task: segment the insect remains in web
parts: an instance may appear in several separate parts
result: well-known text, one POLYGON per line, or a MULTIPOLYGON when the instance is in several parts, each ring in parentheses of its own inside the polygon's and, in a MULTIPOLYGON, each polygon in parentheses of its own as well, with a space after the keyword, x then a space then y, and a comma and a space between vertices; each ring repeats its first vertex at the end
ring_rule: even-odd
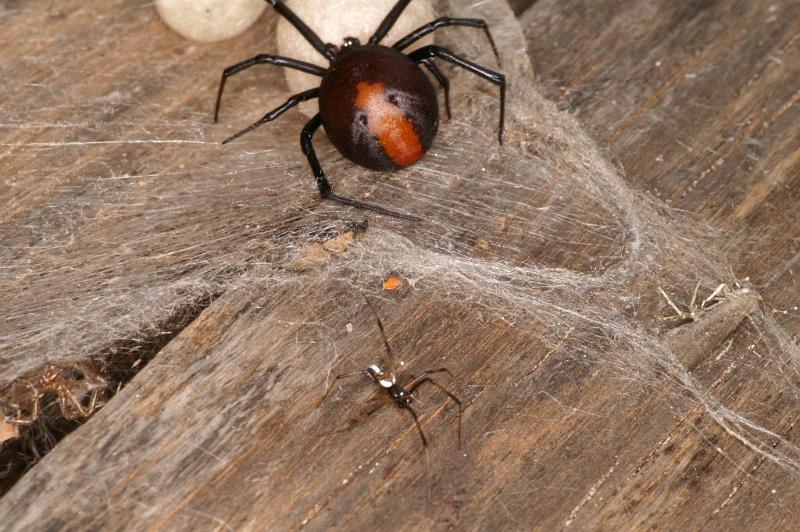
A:
POLYGON ((311 140, 321 125, 336 148, 347 159, 372 170, 391 171, 406 167, 418 161, 430 147, 438 131, 439 115, 437 96, 432 84, 419 65, 423 65, 444 89, 447 116, 450 117, 449 81, 433 60, 441 58, 500 87, 500 114, 498 140, 502 144, 505 112, 505 76, 458 55, 444 47, 433 45, 425 46, 406 54, 403 50, 440 27, 461 26, 483 29, 499 62, 499 53, 486 23, 483 19, 442 17, 420 27, 390 46, 380 44, 401 15, 411 0, 399 0, 364 46, 354 37, 347 37, 340 46, 324 42, 282 0, 265 0, 283 17, 331 64, 328 68, 281 56, 260 54, 224 69, 219 87, 214 114, 215 124, 218 119, 221 98, 226 81, 231 76, 258 64, 269 64, 294 69, 323 78, 319 86, 291 96, 286 102, 269 112, 256 122, 226 139, 225 144, 278 117, 301 102, 318 99, 319 111, 302 130, 300 144, 314 174, 321 198, 404 220, 419 221, 418 217, 335 194, 318 160, 311 140))
POLYGON ((692 322, 696 321, 701 318, 703 314, 719 303, 724 300, 727 290, 727 283, 719 284, 698 306, 697 301, 700 284, 698 281, 693 292, 692 297, 686 309, 682 310, 669 296, 662 288, 658 288, 661 294, 669 305, 674 311, 676 315, 660 318, 666 321, 676 321, 680 324, 692 322))
MULTIPOLYGON (((375 316, 380 333, 382 337, 387 358, 391 369, 386 371, 376 364, 372 364, 363 370, 356 372, 337 375, 320 400, 320 404, 325 400, 336 382, 341 379, 359 376, 367 376, 383 393, 383 398, 390 398, 397 407, 408 412, 413 420, 421 439, 423 446, 428 447, 428 441, 422 428, 417 411, 412 407, 412 402, 417 401, 413 394, 422 384, 428 383, 433 386, 458 406, 458 448, 461 449, 462 433, 462 418, 463 408, 461 400, 448 389, 435 380, 430 376, 439 373, 446 373, 452 377, 452 373, 446 368, 440 368, 426 371, 418 377, 412 379, 405 386, 398 383, 395 370, 394 355, 389 343, 382 323, 371 303, 366 299, 368 305, 375 316)), ((378 410, 374 409, 368 412, 368 415, 378 410)))
POLYGON ((65 367, 50 364, 46 366, 42 374, 36 378, 26 380, 16 385, 27 387, 30 395, 21 392, 15 395, 25 398, 10 404, 5 408, 12 414, 4 413, 4 421, 9 424, 22 425, 31 425, 39 418, 44 400, 51 395, 56 397, 63 417, 68 420, 86 418, 103 405, 101 396, 107 389, 109 384, 92 369, 85 365, 75 364, 65 367))

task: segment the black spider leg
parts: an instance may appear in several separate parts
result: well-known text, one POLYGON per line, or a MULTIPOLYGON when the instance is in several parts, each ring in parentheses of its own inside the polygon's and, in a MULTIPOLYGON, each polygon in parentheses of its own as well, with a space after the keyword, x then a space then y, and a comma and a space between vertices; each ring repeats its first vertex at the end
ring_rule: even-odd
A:
POLYGON ((485 20, 481 19, 467 18, 458 18, 442 17, 418 28, 392 45, 392 48, 401 51, 423 37, 442 27, 457 26, 465 26, 483 29, 488 39, 498 64, 501 62, 497 47, 487 24, 485 20))
POLYGON ((411 406, 407 405, 403 405, 401 408, 408 411, 411 415, 422 440, 423 446, 427 447, 428 443, 418 418, 418 414, 416 412, 411 406))
POLYGON ((380 332, 382 337, 390 367, 392 379, 396 380, 396 370, 395 357, 390 345, 382 322, 370 300, 362 292, 362 296, 374 315, 380 332))
POLYGON ((412 0, 399 0, 383 20, 374 34, 369 38, 369 44, 378 45, 394 25, 410 2, 412 0))
POLYGON ((448 78, 440 71, 432 59, 428 58, 420 61, 427 68, 440 84, 443 88, 445 100, 445 106, 448 119, 452 118, 449 93, 450 85, 448 78))
POLYGON ((240 137, 258 127, 277 118, 290 109, 296 106, 300 103, 318 97, 320 89, 314 88, 294 95, 285 102, 265 115, 256 122, 244 129, 236 133, 223 141, 222 144, 226 144, 240 137))
POLYGON ((249 59, 225 68, 222 75, 218 91, 214 114, 214 122, 218 122, 218 117, 221 99, 227 79, 231 76, 258 64, 268 64, 296 69, 313 75, 322 76, 326 73, 326 69, 315 65, 294 59, 278 56, 264 54, 260 54, 249 59))
POLYGON ((458 405, 459 412, 458 415, 458 447, 461 448, 462 432, 462 410, 463 412, 462 402, 451 392, 446 388, 431 378, 430 375, 442 372, 452 375, 450 371, 445 368, 441 368, 427 371, 415 379, 406 387, 409 394, 413 393, 421 384, 427 382, 433 385, 458 405))
POLYGON ((505 101, 506 81, 504 75, 467 60, 442 47, 435 45, 429 45, 414 51, 407 55, 416 62, 421 62, 426 59, 431 58, 440 58, 450 62, 475 74, 480 77, 500 86, 500 116, 498 136, 498 140, 502 144, 503 140, 505 109, 505 101))
POLYGON ((297 29, 300 34, 320 53, 330 61, 334 60, 336 56, 334 49, 330 46, 325 44, 313 30, 309 27, 281 0, 266 0, 275 10, 297 29))
POLYGON ((312 142, 313 136, 322 123, 320 114, 316 114, 306 125, 301 132, 301 149, 306 156, 315 176, 320 194, 322 198, 332 200, 339 203, 374 212, 383 215, 410 221, 421 221, 421 219, 415 216, 399 213, 379 206, 340 196, 335 194, 317 158, 312 142))

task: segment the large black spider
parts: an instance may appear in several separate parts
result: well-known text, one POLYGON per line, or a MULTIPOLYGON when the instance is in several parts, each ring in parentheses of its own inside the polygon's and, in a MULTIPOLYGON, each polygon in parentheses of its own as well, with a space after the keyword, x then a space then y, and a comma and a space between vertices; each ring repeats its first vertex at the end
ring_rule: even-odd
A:
POLYGON ((218 119, 220 101, 227 78, 252 66, 263 63, 296 69, 322 78, 320 86, 291 96, 288 100, 253 124, 223 141, 223 145, 276 118, 301 102, 319 98, 319 112, 304 127, 301 134, 301 147, 314 173, 321 196, 344 204, 403 219, 420 220, 413 216, 392 211, 380 206, 340 196, 335 194, 317 158, 312 142, 316 130, 322 125, 334 146, 347 158, 370 169, 393 170, 405 167, 419 160, 430 146, 437 132, 439 120, 438 105, 435 89, 417 64, 423 64, 444 88, 448 118, 450 114, 449 82, 432 60, 436 57, 450 62, 500 86, 500 120, 498 138, 502 144, 505 101, 505 76, 465 59, 442 47, 434 45, 422 47, 406 55, 401 51, 438 28, 449 26, 463 26, 483 28, 495 54, 499 58, 496 46, 485 21, 481 19, 442 17, 422 26, 389 47, 379 44, 412 0, 399 0, 381 23, 366 45, 351 37, 345 39, 342 45, 325 44, 305 23, 280 0, 266 0, 277 12, 288 20, 317 51, 330 61, 328 69, 291 58, 262 54, 228 67, 223 71, 215 108, 214 121, 218 119))

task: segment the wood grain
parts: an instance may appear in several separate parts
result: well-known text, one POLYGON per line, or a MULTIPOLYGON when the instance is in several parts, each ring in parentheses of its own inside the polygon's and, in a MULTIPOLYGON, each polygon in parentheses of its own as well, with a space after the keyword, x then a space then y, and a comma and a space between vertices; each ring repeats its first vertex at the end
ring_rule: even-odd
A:
MULTIPOLYGON (((697 409, 676 418, 669 402, 671 392, 615 387, 599 365, 564 356, 574 338, 566 336, 551 349, 536 334, 478 314, 467 305, 440 300, 407 287, 382 300, 378 306, 393 346, 411 373, 446 364, 456 375, 446 382, 466 401, 464 450, 454 449, 454 408, 434 393, 424 393, 423 423, 434 444, 425 452, 404 412, 386 407, 340 433, 373 391, 364 381, 336 387, 329 401, 317 406, 329 374, 364 367, 382 350, 373 319, 347 280, 322 279, 311 269, 277 291, 259 281, 273 272, 249 258, 251 239, 279 234, 272 228, 237 239, 213 257, 221 261, 242 248, 247 273, 234 283, 227 278, 224 291, 97 415, 65 440, 0 501, 0 514, 13 520, 14 528, 312 528, 424 528, 513 529, 677 527, 787 529, 797 523, 796 478, 743 449, 697 409)), ((522 16, 535 69, 552 97, 572 109, 626 169, 629 182, 728 230, 737 275, 749 275, 771 304, 789 304, 795 287, 790 266, 799 225, 792 206, 797 153, 796 56, 800 20, 793 3, 609 3, 600 10, 591 2, 538 2, 522 16), (755 22, 769 20, 773 4, 785 15, 764 30, 755 22), (730 77, 722 85, 709 82, 722 73, 730 77), (782 258, 769 264, 764 253, 782 258)), ((189 95, 182 105, 204 112, 210 98, 197 102, 196 73, 225 64, 222 51, 199 47, 186 51, 139 4, 117 19, 120 47, 148 54, 171 85, 138 72, 145 115, 130 118, 157 128, 164 113, 179 112, 156 104, 189 95)), ((5 234, 15 234, 53 202, 72 199, 71 180, 92 172, 72 172, 99 156, 118 170, 129 157, 123 150, 68 157, 60 150, 42 162, 19 146, 16 156, 4 159, 3 174, 24 176, 31 186, 3 189, 3 199, 17 209, 3 221, 5 234), (37 166, 59 170, 35 180, 37 166)), ((697 372, 736 406, 766 405, 789 438, 797 405, 788 398, 766 397, 740 361, 731 365, 701 364, 697 372)), ((581 245, 559 250, 517 235, 504 249, 508 260, 567 264, 581 272, 601 268, 577 250, 600 256, 615 253, 569 227, 554 227, 581 245)), ((315 206, 308 189, 279 189, 269 200, 244 209, 243 225, 273 218, 281 228, 312 226, 320 219, 296 217, 315 206)), ((197 151, 192 172, 163 187, 159 197, 180 198, 199 168, 243 164, 211 146, 197 151)), ((45 20, 21 7, 3 22, 8 27, 24 27, 21 20, 45 23, 58 36, 86 33, 87 21, 68 17, 45 20)), ((349 193, 375 192, 382 201, 410 201, 415 211, 434 217, 438 206, 391 188, 385 192, 357 182, 349 193)), ((149 147, 131 165, 173 164, 175 172, 189 159, 178 151, 149 147)), ((74 116, 53 97, 38 109, 46 123, 67 122, 74 116)), ((241 211, 194 226, 229 236, 241 211)), ((17 128, 8 143, 50 142, 48 128, 33 134, 17 128)), ((489 225, 453 237, 476 255, 475 235, 494 237, 489 225)), ((293 138, 300 121, 277 133, 266 132, 259 144, 293 138)), ((224 55, 244 56, 259 40, 253 32, 224 55)), ((131 66, 123 51, 109 54, 119 62, 112 87, 131 66)), ((209 189, 211 194, 259 186, 246 172, 235 188, 209 189)), ((100 227, 101 236, 117 231, 131 220, 123 216, 100 227)), ((91 95, 98 82, 76 80, 75 95, 91 95)), ((21 104, 42 98, 31 83, 17 97, 21 104)), ((124 129, 113 114, 91 118, 120 132, 124 129)), ((44 45, 32 39, 22 56, 34 57, 44 45)), ((245 106, 245 95, 234 93, 231 106, 245 106)), ((507 208, 502 189, 491 205, 507 208)), ((295 166, 277 154, 274 167, 295 166)), ((126 191, 121 199, 132 204, 141 198, 126 191)), ((434 197, 442 191, 412 183, 434 197)), ((455 139, 444 135, 442 143, 459 148, 455 139)), ((790 318, 782 324, 792 332, 797 324, 790 318)), ((23 283, 4 287, 19 294, 23 283)), ((510 17, 498 6, 497 18, 510 17)))
MULTIPOLYGON (((795 309, 798 280, 794 274, 800 219, 795 205, 799 188, 796 157, 800 156, 799 105, 800 71, 794 58, 800 51, 800 6, 795 2, 692 2, 684 3, 621 1, 606 3, 542 1, 522 16, 535 69, 549 95, 577 115, 625 169, 630 182, 695 215, 699 223, 709 223, 725 229, 725 249, 737 278, 750 277, 770 308, 795 309)), ((663 434, 654 448, 628 477, 612 471, 600 478, 573 521, 576 526, 676 527, 789 529, 797 525, 794 476, 774 469, 757 458, 738 470, 734 464, 741 455, 736 445, 725 447, 725 454, 708 453, 708 422, 699 410, 663 434)), ((736 366, 750 362, 742 359, 726 367, 713 364, 700 372, 709 383, 727 388, 734 408, 762 402, 782 435, 792 437, 798 407, 793 399, 760 392, 758 384, 734 375, 736 366)), ((783 327, 795 338, 800 324, 796 310, 778 314, 783 327)), ((711 443, 726 439, 712 431, 711 443)))

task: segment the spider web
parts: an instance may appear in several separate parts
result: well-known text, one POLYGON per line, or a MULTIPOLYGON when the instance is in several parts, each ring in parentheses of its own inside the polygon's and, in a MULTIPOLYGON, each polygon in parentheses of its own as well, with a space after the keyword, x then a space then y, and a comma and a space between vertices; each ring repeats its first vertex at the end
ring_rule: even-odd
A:
MULTIPOLYGON (((450 67, 454 119, 443 122, 437 141, 424 160, 405 172, 377 176, 342 159, 320 135, 316 141, 319 156, 338 193, 412 211, 426 221, 412 225, 317 201, 314 184, 296 141, 305 118, 291 113, 224 148, 217 142, 286 99, 280 73, 268 68, 229 83, 220 126, 209 123, 218 71, 232 60, 227 47, 191 46, 165 31, 152 9, 143 3, 116 2, 108 6, 103 24, 76 2, 65 4, 61 20, 42 12, 43 42, 12 32, 18 55, 2 71, 25 71, 46 82, 21 85, 7 73, 1 80, 4 95, 16 91, 27 105, 2 107, 2 122, 7 175, 3 190, 0 290, 0 389, 51 360, 70 361, 100 354, 113 357, 116 344, 144 342, 165 332, 170 318, 227 290, 245 290, 253 282, 285 287, 299 282, 337 285, 331 297, 371 290, 393 271, 414 282, 414 288, 450 304, 471 306, 533 334, 557 356, 590 362, 608 373, 619 389, 649 387, 669 394, 678 413, 699 406, 734 438, 786 469, 800 474, 800 450, 757 417, 724 404, 717 389, 695 378, 665 338, 663 317, 671 311, 657 289, 687 295, 699 283, 703 295, 725 282, 733 290, 737 280, 720 252, 727 236, 697 224, 633 188, 572 117, 541 96, 518 24, 504 3, 452 0, 441 3, 439 11, 489 19, 510 81, 505 146, 496 145, 497 88, 450 67), (325 242, 366 217, 371 221, 365 237, 334 259, 315 266, 313 277, 293 267, 313 243, 325 242), (90 28, 103 54, 85 55, 71 39, 75 28, 90 28), (150 41, 137 61, 110 62, 129 48, 142 48, 143 35, 150 41), (190 79, 197 90, 185 92, 190 79)), ((798 348, 767 312, 755 308, 723 356, 734 362, 758 353, 763 362, 746 369, 748 378, 798 400, 798 348)), ((490 67, 495 63, 479 31, 454 30, 439 41, 490 67)), ((253 54, 274 48, 273 39, 251 30, 237 48, 253 54)), ((0 12, 1 24, 10 27, 17 8, 7 7, 0 12)))

